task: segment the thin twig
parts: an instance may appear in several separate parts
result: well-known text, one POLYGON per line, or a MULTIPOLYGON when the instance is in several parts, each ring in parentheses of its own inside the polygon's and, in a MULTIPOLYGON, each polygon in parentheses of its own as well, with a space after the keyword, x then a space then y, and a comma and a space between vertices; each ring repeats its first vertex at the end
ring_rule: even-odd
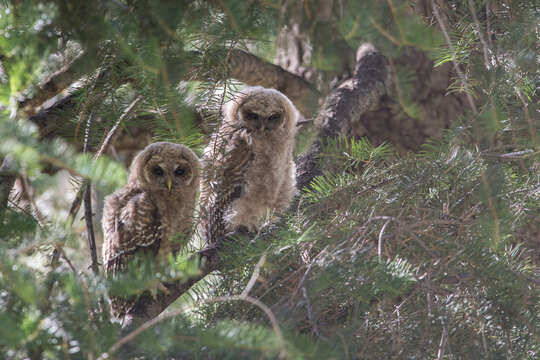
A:
POLYGON ((442 360, 444 357, 446 347, 447 339, 447 331, 446 326, 444 320, 443 321, 443 327, 440 341, 438 349, 437 360, 442 360))
MULTIPOLYGON (((267 306, 257 299, 247 296, 238 295, 234 296, 225 296, 201 300, 198 304, 209 304, 218 302, 239 301, 246 301, 258 307, 266 314, 270 321, 273 329, 277 336, 280 347, 280 358, 287 358, 287 354, 285 346, 285 341, 276 318, 268 306, 267 306)), ((99 360, 108 359, 112 354, 116 352, 124 345, 135 339, 140 334, 146 330, 151 328, 164 320, 175 317, 193 308, 192 306, 186 305, 175 311, 162 314, 146 322, 113 344, 108 351, 100 355, 99 360)))
POLYGON ((304 298, 306 302, 306 308, 308 316, 308 318, 312 326, 313 330, 317 337, 321 338, 321 335, 318 328, 312 312, 311 305, 308 297, 306 288, 303 285, 302 289, 302 293, 304 298))
MULTIPOLYGON (((455 49, 452 43, 445 25, 437 9, 437 6, 434 0, 432 0, 432 4, 433 12, 441 29, 442 32, 451 52, 452 61, 454 68, 460 79, 463 87, 466 90, 467 80, 465 75, 459 67, 457 60, 455 49)), ((472 96, 469 91, 465 91, 466 96, 470 106, 476 116, 477 112, 478 113, 476 105, 472 96)))
MULTIPOLYGON (((489 14, 490 10, 489 6, 489 2, 486 2, 485 5, 486 26, 486 36, 489 46, 490 49, 495 50, 494 45, 491 38, 491 23, 489 14)), ((498 65, 496 53, 495 54, 494 58, 497 65, 498 65)))
POLYGON ((252 275, 248 283, 244 289, 241 294, 241 296, 248 296, 252 288, 255 284, 258 279, 260 272, 261 267, 265 264, 266 254, 262 254, 264 255, 261 257, 256 265, 252 275))
POLYGON ((91 265, 92 270, 95 275, 99 274, 98 260, 97 257, 95 237, 93 226, 92 212, 91 191, 91 183, 89 179, 86 185, 85 196, 84 200, 85 212, 84 216, 86 225, 88 242, 90 251, 92 264, 91 265))
POLYGON ((518 160, 518 161, 538 155, 540 151, 535 151, 531 149, 526 149, 526 150, 509 153, 501 154, 494 154, 488 153, 482 154, 483 157, 514 161, 518 160))
POLYGON ((131 111, 135 106, 142 98, 142 96, 137 96, 131 103, 124 111, 117 121, 108 133, 99 150, 95 155, 93 159, 98 159, 107 149, 110 144, 112 138, 115 134, 117 129, 123 120, 129 115, 131 111))
POLYGON ((85 182, 83 182, 79 188, 76 194, 69 211, 68 220, 69 218, 72 224, 75 218, 75 217, 79 210, 83 200, 84 196, 85 182))
POLYGON ((383 238, 384 232, 386 228, 392 219, 388 219, 384 224, 379 234, 378 241, 378 262, 381 263, 382 261, 382 248, 383 238))
MULTIPOLYGON (((121 123, 129 114, 134 107, 142 98, 142 96, 138 96, 126 109, 122 114, 115 124, 109 131, 98 152, 94 155, 94 160, 96 160, 107 150, 114 135, 117 129, 121 123)), ((75 216, 78 212, 82 203, 85 193, 85 188, 87 181, 84 181, 78 189, 75 197, 70 208, 69 215, 71 219, 75 219, 75 216)), ((73 175, 77 177, 83 177, 75 171, 70 171, 70 169, 66 169, 73 175)))
POLYGON ((479 38, 483 48, 484 64, 487 70, 491 67, 489 62, 488 55, 488 44, 487 44, 482 31, 480 23, 476 15, 475 9, 472 0, 468 0, 468 2, 469 8, 473 18, 475 24, 477 28, 479 38))

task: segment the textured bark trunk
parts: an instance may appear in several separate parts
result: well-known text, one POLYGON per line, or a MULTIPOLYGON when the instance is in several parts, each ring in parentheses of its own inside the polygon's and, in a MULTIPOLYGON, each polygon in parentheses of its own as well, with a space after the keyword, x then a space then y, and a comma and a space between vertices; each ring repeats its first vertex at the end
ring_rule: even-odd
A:
MULTIPOLYGON (((413 48, 405 48, 396 58, 387 58, 389 65, 389 83, 387 93, 381 95, 380 101, 372 110, 360 113, 359 117, 350 121, 342 134, 358 137, 366 136, 375 146, 384 142, 391 143, 398 152, 417 151, 428 138, 440 136, 443 129, 448 128, 451 122, 461 115, 465 106, 463 96, 455 93, 447 94, 447 88, 453 81, 454 75, 450 62, 436 67, 427 54, 413 48), (412 83, 400 84, 397 73, 402 71, 411 73, 412 83), (405 111, 407 104, 414 104, 418 110, 412 116, 405 111)), ((313 59, 313 47, 320 33, 312 29, 328 28, 332 29, 337 26, 331 24, 341 16, 339 2, 325 1, 316 4, 316 13, 309 14, 302 3, 287 0, 282 9, 287 23, 278 36, 275 63, 288 71, 303 77, 317 85, 323 96, 327 96, 346 79, 353 77, 350 57, 351 51, 336 31, 324 32, 336 45, 336 51, 340 51, 343 59, 340 70, 332 71, 323 71, 315 69, 312 65, 313 59)), ((420 6, 419 11, 428 11, 420 6)))

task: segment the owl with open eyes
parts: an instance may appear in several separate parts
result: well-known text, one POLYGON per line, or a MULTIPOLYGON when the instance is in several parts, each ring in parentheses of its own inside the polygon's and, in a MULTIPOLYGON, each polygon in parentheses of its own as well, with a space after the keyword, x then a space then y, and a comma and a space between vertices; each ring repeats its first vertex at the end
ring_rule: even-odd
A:
POLYGON ((293 154, 298 113, 291 101, 279 91, 256 86, 244 89, 233 99, 225 105, 223 121, 204 151, 200 206, 201 210, 200 234, 203 240, 208 243, 230 232, 242 229, 252 231, 257 230, 269 214, 282 212, 287 209, 296 192, 295 166, 293 154))
MULTIPOLYGON (((106 197, 102 222, 104 238, 103 251, 103 264, 105 272, 109 277, 122 272, 130 261, 139 256, 167 256, 180 250, 187 242, 192 229, 196 196, 199 185, 199 159, 189 148, 182 145, 168 142, 157 142, 149 145, 135 157, 130 168, 128 183, 121 189, 106 197)), ((133 297, 127 298, 111 297, 111 306, 113 315, 118 318, 128 313, 135 300, 133 297)))

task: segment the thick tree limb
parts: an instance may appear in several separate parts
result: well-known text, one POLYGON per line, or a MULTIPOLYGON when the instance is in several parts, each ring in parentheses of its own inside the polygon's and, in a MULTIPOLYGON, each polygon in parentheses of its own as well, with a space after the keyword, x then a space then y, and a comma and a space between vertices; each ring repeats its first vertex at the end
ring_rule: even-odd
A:
MULTIPOLYGON (((258 85, 271 88, 275 88, 286 94, 302 113, 307 117, 314 113, 320 94, 314 86, 301 77, 287 71, 280 67, 265 61, 256 56, 241 50, 233 50, 229 55, 227 62, 230 72, 230 76, 249 85, 258 85)), ((65 124, 61 115, 63 113, 69 113, 76 105, 75 97, 71 94, 64 97, 46 108, 34 113, 36 107, 56 95, 78 79, 79 74, 75 69, 80 61, 80 57, 53 75, 44 84, 36 95, 19 103, 19 108, 40 128, 40 136, 43 138, 56 136, 65 124)), ((95 82, 87 82, 86 86, 90 86, 94 83, 105 80, 109 71, 99 71, 95 82)))
MULTIPOLYGON (((325 138, 344 135, 352 123, 358 120, 361 115, 371 109, 386 90, 387 71, 385 58, 370 45, 366 44, 359 49, 357 57, 357 62, 353 78, 346 80, 329 95, 316 119, 320 127, 320 138, 309 153, 299 159, 297 174, 297 180, 299 188, 306 186, 317 174, 317 158, 325 138)), ((211 242, 212 246, 205 249, 195 255, 201 262, 200 273, 192 278, 165 285, 167 292, 159 292, 155 298, 151 295, 141 296, 130 312, 123 320, 123 327, 129 329, 158 315, 180 296, 186 292, 195 284, 211 272, 220 269, 219 254, 225 242, 229 241, 238 235, 245 235, 245 230, 235 234, 226 236, 211 242)))
POLYGON ((284 93, 306 117, 310 116, 316 111, 317 105, 317 101, 320 95, 317 89, 303 78, 287 71, 281 67, 265 61, 256 56, 241 50, 233 50, 228 59, 228 63, 232 77, 247 84, 252 86, 257 85, 269 88, 274 88, 284 93))
POLYGON ((344 81, 333 91, 328 95, 314 122, 319 129, 319 138, 312 146, 309 152, 301 156, 297 161, 297 185, 300 189, 308 185, 314 177, 320 174, 317 168, 318 158, 326 139, 347 134, 352 125, 359 120, 362 115, 371 110, 378 104, 381 96, 385 94, 388 78, 388 72, 385 58, 370 44, 364 44, 358 49, 355 70, 352 78, 344 81))
POLYGON ((131 329, 136 326, 157 316, 179 297, 190 289, 194 285, 212 272, 218 269, 219 265, 218 254, 225 241, 235 236, 230 235, 217 240, 215 245, 206 248, 193 255, 200 263, 200 273, 196 276, 171 283, 162 284, 167 288, 167 292, 159 292, 156 296, 146 293, 141 296, 131 310, 122 320, 124 329, 131 329))

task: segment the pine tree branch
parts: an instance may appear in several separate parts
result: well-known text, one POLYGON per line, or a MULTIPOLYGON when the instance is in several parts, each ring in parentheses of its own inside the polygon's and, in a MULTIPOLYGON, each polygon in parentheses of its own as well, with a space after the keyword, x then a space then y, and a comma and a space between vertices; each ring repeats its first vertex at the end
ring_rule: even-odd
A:
MULTIPOLYGON (((126 335, 116 342, 105 352, 98 357, 98 360, 102 360, 109 359, 112 354, 118 352, 121 347, 134 340, 138 335, 165 320, 173 318, 182 314, 189 310, 192 307, 184 305, 178 309, 149 319, 138 326, 132 326, 124 331, 126 335)), ((270 322, 278 340, 280 349, 279 355, 279 359, 289 358, 285 344, 286 343, 276 317, 270 308, 259 300, 248 295, 240 294, 242 295, 223 296, 200 300, 200 304, 210 304, 219 302, 240 301, 245 301, 257 307, 264 312, 270 322)))
MULTIPOLYGON (((227 60, 231 77, 252 86, 257 85, 269 88, 275 88, 286 94, 302 113, 307 117, 311 116, 316 109, 318 100, 321 95, 314 86, 301 77, 289 72, 278 66, 263 60, 252 54, 236 49, 231 51, 227 60)), ((58 72, 52 75, 42 88, 40 92, 30 99, 22 101, 18 106, 26 115, 30 116, 29 120, 39 126, 41 138, 57 136, 60 129, 65 125, 61 113, 68 112, 76 106, 75 96, 71 94, 64 97, 39 112, 34 113, 35 108, 48 99, 56 95, 72 83, 78 80, 77 73, 71 68, 78 65, 79 58, 58 72)), ((94 82, 87 82, 86 86, 90 86, 107 78, 109 72, 105 70, 100 70, 94 82)), ((197 53, 192 53, 196 58, 197 53)))
POLYGON ((251 86, 257 85, 269 88, 274 88, 284 93, 295 105, 304 116, 309 117, 316 111, 318 99, 321 95, 313 85, 301 77, 285 70, 281 67, 265 61, 250 53, 240 50, 233 50, 230 54, 227 60, 232 77, 251 86))
MULTIPOLYGON (((320 152, 320 146, 324 142, 324 138, 344 135, 350 123, 357 121, 362 114, 371 109, 385 92, 387 75, 386 62, 383 56, 369 44, 365 44, 358 50, 357 62, 353 78, 345 81, 333 92, 329 95, 316 120, 321 124, 319 147, 311 153, 309 158, 301 157, 297 172, 297 181, 300 188, 308 184, 318 173, 316 158, 320 152)), ((168 292, 160 292, 155 296, 149 295, 140 297, 129 313, 124 318, 122 322, 125 329, 131 329, 135 326, 156 317, 174 301, 207 275, 220 268, 219 254, 227 242, 246 235, 245 231, 240 230, 237 232, 208 242, 213 245, 206 248, 193 256, 201 263, 199 274, 189 279, 183 279, 173 283, 164 284, 168 292)))
POLYGON ((27 116, 31 116, 35 114, 35 109, 47 100, 55 96, 70 85, 80 79, 81 73, 76 70, 84 60, 84 56, 85 52, 82 52, 68 64, 64 65, 61 69, 50 75, 39 87, 39 89, 35 95, 19 102, 18 106, 19 110, 26 114, 27 116))
POLYGON ((216 240, 213 244, 193 255, 193 259, 199 262, 200 265, 198 274, 188 279, 182 279, 173 283, 167 283, 163 284, 167 290, 166 292, 160 291, 157 295, 153 296, 147 292, 139 297, 136 303, 129 312, 122 320, 123 328, 129 330, 157 316, 179 297, 189 290, 193 286, 212 272, 219 269, 219 253, 223 246, 228 241, 233 241, 234 238, 238 237, 240 233, 233 233, 216 240))
POLYGON ((319 129, 319 138, 312 146, 310 151, 300 157, 297 162, 297 186, 301 189, 309 184, 314 177, 320 175, 317 165, 320 152, 328 138, 332 138, 345 135, 355 122, 359 121, 362 115, 371 110, 377 105, 381 96, 385 94, 388 78, 388 72, 386 60, 371 44, 364 44, 357 50, 357 61, 353 77, 342 82, 326 99, 315 120, 315 124, 319 129))

